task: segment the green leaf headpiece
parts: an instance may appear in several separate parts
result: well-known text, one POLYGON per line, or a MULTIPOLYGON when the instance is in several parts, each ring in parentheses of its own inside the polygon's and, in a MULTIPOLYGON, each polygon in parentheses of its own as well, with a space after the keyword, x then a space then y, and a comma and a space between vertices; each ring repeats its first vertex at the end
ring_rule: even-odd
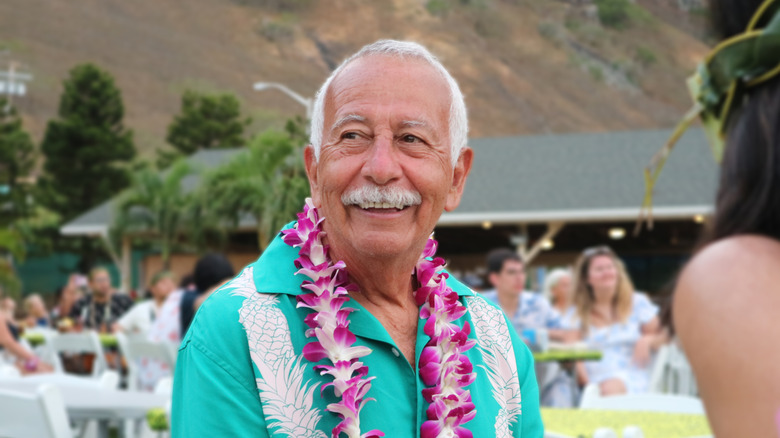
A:
POLYGON ((704 130, 716 161, 720 162, 724 153, 726 132, 730 117, 741 103, 747 90, 780 75, 780 0, 765 0, 752 18, 745 32, 723 41, 714 48, 698 66, 694 74, 688 78, 687 83, 694 104, 679 123, 666 144, 655 154, 644 174, 646 191, 636 232, 638 231, 643 218, 647 218, 649 228, 652 229, 652 195, 654 187, 667 158, 677 141, 693 122, 697 118, 701 119, 704 130))

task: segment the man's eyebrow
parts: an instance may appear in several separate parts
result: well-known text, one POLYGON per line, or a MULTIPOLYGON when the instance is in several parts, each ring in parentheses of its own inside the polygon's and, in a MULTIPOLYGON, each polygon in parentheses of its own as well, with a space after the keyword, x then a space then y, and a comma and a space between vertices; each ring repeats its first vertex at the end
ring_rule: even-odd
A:
POLYGON ((332 126, 330 130, 331 132, 340 129, 344 125, 350 122, 356 121, 359 122, 365 122, 366 118, 362 116, 355 114, 348 114, 336 121, 332 126))

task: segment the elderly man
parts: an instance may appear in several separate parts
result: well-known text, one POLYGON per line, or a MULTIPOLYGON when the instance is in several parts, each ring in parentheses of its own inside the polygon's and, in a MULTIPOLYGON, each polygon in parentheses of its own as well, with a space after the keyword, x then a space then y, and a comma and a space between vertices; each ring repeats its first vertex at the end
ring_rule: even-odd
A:
POLYGON ((288 226, 256 261, 204 302, 181 345, 174 383, 172 436, 345 437, 541 437, 543 433, 538 407, 538 394, 531 355, 499 309, 441 270, 442 260, 434 258, 435 242, 429 238, 443 210, 451 211, 458 206, 472 160, 472 151, 465 146, 467 133, 466 109, 456 82, 430 53, 419 44, 383 40, 365 47, 335 70, 316 95, 310 143, 304 154, 312 196, 295 224, 288 226))

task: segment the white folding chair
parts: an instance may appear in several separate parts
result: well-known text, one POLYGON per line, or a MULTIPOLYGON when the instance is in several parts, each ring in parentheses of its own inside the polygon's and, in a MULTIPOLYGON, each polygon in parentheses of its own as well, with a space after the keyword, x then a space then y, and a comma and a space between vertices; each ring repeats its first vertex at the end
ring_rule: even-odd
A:
POLYGON ((43 342, 40 344, 32 347, 29 342, 23 338, 20 342, 23 340, 25 345, 29 346, 28 348, 35 354, 47 362, 52 362, 52 339, 60 334, 54 329, 43 327, 35 327, 26 330, 24 334, 37 334, 43 338, 43 342))
POLYGON ((128 370, 128 376, 127 385, 128 389, 134 390, 138 388, 138 377, 141 372, 139 362, 142 359, 154 360, 166 364, 170 370, 172 375, 175 367, 176 359, 176 355, 172 344, 161 342, 154 342, 138 336, 128 336, 118 332, 116 336, 120 351, 125 358, 128 370))
POLYGON ((66 333, 53 336, 50 340, 46 340, 51 344, 52 362, 57 372, 64 372, 64 368, 61 361, 60 354, 73 354, 90 353, 96 355, 92 366, 91 375, 96 378, 100 376, 102 372, 108 370, 105 354, 99 337, 95 331, 86 331, 79 333, 66 333))
POLYGON ((71 431, 63 399, 58 389, 52 385, 44 384, 38 387, 36 391, 32 393, 9 390, 0 388, 0 436, 11 438, 72 438, 71 431))
POLYGON ((649 387, 650 392, 664 393, 693 396, 698 396, 698 390, 694 374, 690 365, 685 355, 676 341, 670 343, 661 347, 657 353, 651 376, 649 387))
POLYGON ((704 415, 704 406, 699 398, 681 395, 649 393, 608 396, 601 396, 598 386, 594 384, 588 384, 584 390, 580 405, 580 409, 596 409, 626 411, 639 411, 696 414, 704 415))
POLYGON ((644 435, 641 429, 637 426, 629 426, 624 428, 620 437, 614 430, 610 428, 599 428, 594 431, 593 438, 644 438, 644 435))
POLYGON ((9 379, 20 378, 21 374, 18 368, 12 365, 8 364, 0 364, 0 379, 9 379))
POLYGON ((556 432, 548 431, 546 430, 544 433, 544 438, 573 438, 573 437, 566 435, 560 434, 556 432))

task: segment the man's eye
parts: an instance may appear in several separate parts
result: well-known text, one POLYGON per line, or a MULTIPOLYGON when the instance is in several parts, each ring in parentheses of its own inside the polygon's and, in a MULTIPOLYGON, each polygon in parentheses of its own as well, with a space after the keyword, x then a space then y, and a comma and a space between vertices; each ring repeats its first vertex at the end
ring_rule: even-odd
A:
POLYGON ((402 136, 402 141, 408 143, 412 143, 421 142, 421 139, 413 135, 409 134, 402 136))
POLYGON ((356 139, 358 138, 358 134, 354 132, 347 132, 342 135, 342 139, 356 139))

